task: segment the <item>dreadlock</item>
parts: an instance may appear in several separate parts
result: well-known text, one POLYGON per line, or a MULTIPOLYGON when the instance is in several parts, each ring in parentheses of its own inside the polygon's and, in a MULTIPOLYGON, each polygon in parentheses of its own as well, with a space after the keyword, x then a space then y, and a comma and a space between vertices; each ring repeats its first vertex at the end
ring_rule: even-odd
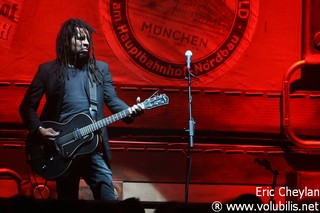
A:
POLYGON ((73 18, 66 21, 61 27, 56 39, 56 54, 57 58, 56 59, 58 66, 58 78, 63 81, 65 77, 64 70, 68 65, 70 61, 70 57, 72 57, 70 53, 71 45, 71 41, 72 37, 76 37, 78 33, 77 28, 81 28, 86 29, 88 34, 87 38, 90 45, 88 63, 88 69, 91 75, 89 75, 90 81, 98 84, 102 83, 101 77, 96 65, 96 61, 94 51, 94 47, 92 38, 92 34, 97 32, 92 27, 84 21, 76 18, 73 18))

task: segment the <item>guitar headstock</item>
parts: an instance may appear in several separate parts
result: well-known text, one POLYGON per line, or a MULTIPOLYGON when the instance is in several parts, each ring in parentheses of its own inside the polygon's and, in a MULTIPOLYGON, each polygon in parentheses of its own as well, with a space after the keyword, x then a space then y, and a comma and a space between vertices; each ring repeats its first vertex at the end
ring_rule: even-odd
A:
POLYGON ((146 109, 150 109, 161 106, 167 105, 169 102, 169 97, 165 94, 158 94, 160 95, 156 95, 149 98, 144 101, 143 104, 145 108, 146 109))

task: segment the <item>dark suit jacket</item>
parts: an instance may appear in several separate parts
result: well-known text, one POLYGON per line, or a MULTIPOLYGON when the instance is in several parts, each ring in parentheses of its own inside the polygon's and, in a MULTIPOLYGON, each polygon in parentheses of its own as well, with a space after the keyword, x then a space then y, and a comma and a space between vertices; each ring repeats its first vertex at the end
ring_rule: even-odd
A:
MULTIPOLYGON (((57 65, 55 61, 51 61, 39 65, 38 70, 30 86, 27 90, 19 108, 20 115, 30 135, 38 133, 38 129, 41 125, 41 121, 58 121, 62 102, 64 87, 64 83, 59 81, 57 75, 57 65), (37 111, 44 95, 47 97, 42 111, 39 118, 37 111)), ((103 77, 103 85, 97 85, 97 100, 98 104, 97 121, 105 117, 104 108, 104 103, 113 114, 126 109, 130 107, 117 96, 111 74, 107 63, 101 61, 97 61, 97 66, 103 77)), ((106 128, 102 128, 102 137, 106 154, 109 160, 111 155, 106 128)), ((127 118, 123 120, 129 124, 132 120, 127 118)), ((87 85, 86 90, 89 99, 89 91, 87 85)), ((26 149, 28 148, 28 144, 26 144, 26 149)))

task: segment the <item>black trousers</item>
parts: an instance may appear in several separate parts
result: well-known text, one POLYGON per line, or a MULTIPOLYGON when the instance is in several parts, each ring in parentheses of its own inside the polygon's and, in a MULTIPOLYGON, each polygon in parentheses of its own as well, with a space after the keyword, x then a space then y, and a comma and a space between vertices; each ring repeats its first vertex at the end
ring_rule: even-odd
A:
POLYGON ((100 152, 95 152, 93 155, 84 157, 79 159, 73 166, 72 171, 67 176, 60 179, 56 181, 57 198, 63 200, 77 200, 79 197, 79 190, 80 178, 83 178, 85 182, 89 185, 92 192, 95 200, 107 200, 112 201, 117 199, 114 192, 114 188, 112 180, 112 172, 105 160, 103 154, 100 152))

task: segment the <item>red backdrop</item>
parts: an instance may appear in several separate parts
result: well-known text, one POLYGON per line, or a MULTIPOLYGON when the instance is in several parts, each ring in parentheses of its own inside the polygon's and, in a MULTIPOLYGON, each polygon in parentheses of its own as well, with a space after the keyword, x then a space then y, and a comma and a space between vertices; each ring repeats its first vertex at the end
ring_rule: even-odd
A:
MULTIPOLYGON (((19 87, 31 81, 39 63, 53 59, 55 55, 55 37, 62 23, 68 18, 77 17, 84 19, 98 31, 94 38, 96 54, 97 58, 110 64, 116 86, 119 87, 119 94, 130 104, 134 102, 135 96, 139 95, 147 97, 158 87, 170 95, 170 104, 166 109, 155 112, 135 123, 136 127, 146 127, 166 129, 185 129, 188 120, 185 73, 185 51, 190 49, 193 53, 191 71, 200 78, 191 84, 194 92, 194 114, 197 129, 224 131, 246 131, 279 133, 281 128, 280 96, 284 74, 293 63, 301 59, 302 42, 302 0, 265 0, 255 1, 232 0, 206 1, 168 1, 162 2, 129 0, 125 1, 101 0, 97 1, 77 0, 62 1, 34 0, 12 0, 0 2, 0 26, 2 30, 0 45, 0 79, 2 92, 0 96, 0 115, 2 123, 19 123, 18 106, 26 87, 19 87), (164 121, 155 122, 153 120, 165 115, 164 121)), ((312 98, 310 106, 298 105, 296 110, 299 114, 301 107, 311 109, 297 119, 298 128, 303 130, 308 123, 307 117, 315 117, 312 98)), ((312 132, 319 129, 311 126, 312 132)), ((305 96, 309 101, 309 95, 305 96)))
POLYGON ((116 29, 127 23, 131 33, 131 39, 136 41, 136 46, 156 62, 163 60, 164 65, 173 67, 180 64, 182 69, 185 63, 185 51, 189 49, 193 52, 192 63, 193 69, 201 79, 193 85, 197 87, 229 88, 261 90, 280 90, 283 74, 291 64, 300 59, 301 52, 302 4, 300 0, 290 0, 278 1, 274 0, 250 1, 213 1, 206 11, 202 1, 196 3, 185 1, 177 5, 171 0, 153 7, 149 1, 110 1, 105 0, 93 1, 80 0, 61 1, 33 0, 35 1, 14 0, 10 1, 2 1, 0 6, 1 10, 0 22, 3 29, 2 36, 4 36, 4 25, 12 26, 7 39, 1 38, 0 79, 7 81, 31 80, 40 62, 50 60, 55 57, 55 36, 62 22, 71 17, 78 17, 84 19, 96 29, 98 33, 94 39, 98 59, 104 60, 110 63, 116 83, 127 84, 181 86, 185 85, 185 81, 174 77, 183 77, 179 71, 174 74, 162 76, 158 73, 141 68, 141 64, 134 62, 127 52, 131 48, 124 49, 116 29), (234 52, 230 51, 228 56, 223 56, 223 45, 232 44, 232 41, 226 41, 230 35, 239 40, 234 42, 234 52), (206 70, 205 59, 214 64, 206 70), (122 21, 118 23, 114 14, 118 14, 122 21), (223 61, 218 65, 219 55, 223 61), (9 17, 14 15, 14 21, 9 17), (238 29, 237 24, 243 28, 238 29))

